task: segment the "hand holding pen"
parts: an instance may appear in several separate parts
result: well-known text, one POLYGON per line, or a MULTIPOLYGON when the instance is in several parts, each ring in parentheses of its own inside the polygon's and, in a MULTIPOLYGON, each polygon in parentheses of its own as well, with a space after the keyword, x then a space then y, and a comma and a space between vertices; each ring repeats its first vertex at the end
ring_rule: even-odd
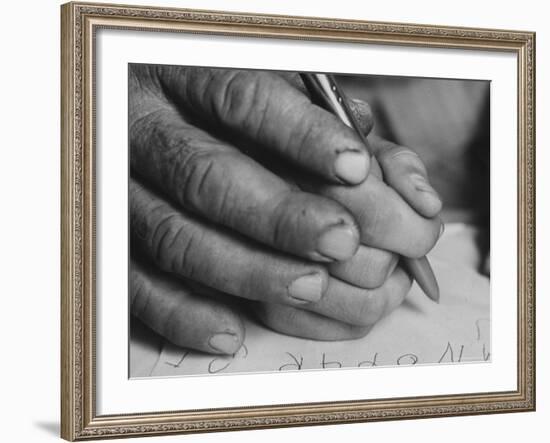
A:
MULTIPOLYGON (((301 78, 311 96, 313 102, 336 115, 343 123, 354 130, 357 135, 363 142, 369 154, 371 154, 371 149, 366 138, 358 124, 357 120, 349 106, 347 97, 333 76, 329 74, 313 73, 302 73, 301 78)), ((403 257, 403 260, 420 287, 429 298, 438 303, 440 296, 438 283, 428 260, 424 255, 424 257, 414 258, 403 257)), ((380 167, 377 162, 376 158, 371 158, 371 168, 380 171, 380 167)))
MULTIPOLYGON (((398 307, 411 289, 411 277, 398 262, 398 256, 423 257, 437 241, 441 222, 435 217, 442 203, 417 181, 422 178, 421 162, 410 150, 370 136, 372 157, 359 137, 331 113, 312 103, 297 74, 210 68, 131 65, 129 72, 129 130, 132 178, 129 187, 132 264, 129 283, 132 313, 154 330, 176 344, 210 353, 232 353, 240 347, 244 336, 241 314, 242 303, 250 302, 260 322, 281 333, 318 340, 342 340, 364 336, 380 319, 398 307), (385 179, 376 171, 374 157, 378 160, 385 179)), ((372 114, 365 103, 357 120, 365 131, 372 114)))

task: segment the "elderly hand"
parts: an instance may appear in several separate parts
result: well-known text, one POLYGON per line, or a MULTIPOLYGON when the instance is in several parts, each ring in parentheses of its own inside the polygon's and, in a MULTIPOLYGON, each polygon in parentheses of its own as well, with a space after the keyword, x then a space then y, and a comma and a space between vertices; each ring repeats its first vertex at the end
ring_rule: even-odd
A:
MULTIPOLYGON (((130 205, 132 261, 130 284, 131 312, 166 338, 179 345, 215 353, 234 353, 241 345, 244 335, 237 299, 253 300, 261 319, 272 328, 292 335, 329 340, 363 336, 380 317, 399 305, 410 288, 410 277, 399 267, 396 253, 417 258, 431 249, 439 236, 441 202, 427 181, 426 172, 419 158, 408 149, 371 137, 372 148, 382 169, 372 162, 359 138, 333 115, 312 104, 295 76, 268 72, 132 65, 130 69, 130 139, 131 157, 130 205)), ((367 133, 371 119, 367 105, 353 104, 367 133)))

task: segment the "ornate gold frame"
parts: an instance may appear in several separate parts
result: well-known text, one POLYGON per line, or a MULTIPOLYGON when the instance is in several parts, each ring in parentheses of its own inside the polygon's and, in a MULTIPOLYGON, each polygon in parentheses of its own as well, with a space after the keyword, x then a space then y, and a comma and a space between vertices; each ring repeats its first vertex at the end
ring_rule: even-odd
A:
POLYGON ((535 410, 535 33, 525 32, 311 18, 100 4, 70 3, 62 6, 61 70, 62 74, 62 214, 61 383, 61 436, 68 440, 150 435, 340 423, 535 410), (518 378, 516 391, 457 395, 271 406, 100 416, 95 413, 95 315, 94 311, 95 287, 94 94, 94 32, 101 27, 179 32, 375 43, 418 46, 508 51, 518 54, 518 269, 518 378))

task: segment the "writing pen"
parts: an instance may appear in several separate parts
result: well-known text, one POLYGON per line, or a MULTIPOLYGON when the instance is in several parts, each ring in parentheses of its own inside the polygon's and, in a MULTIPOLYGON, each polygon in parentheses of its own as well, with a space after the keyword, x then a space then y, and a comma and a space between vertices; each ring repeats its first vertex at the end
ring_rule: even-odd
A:
MULTIPOLYGON (((365 136, 361 130, 355 116, 349 106, 345 94, 336 81, 333 75, 316 73, 301 73, 301 78, 311 96, 312 101, 319 106, 336 115, 344 124, 353 129, 365 145, 368 153, 371 154, 370 146, 365 136)), ((439 302, 439 287, 433 271, 427 258, 423 257, 416 259, 406 257, 402 257, 403 261, 413 277, 424 292, 432 301, 439 302)), ((376 160, 373 156, 371 161, 376 162, 376 160)))

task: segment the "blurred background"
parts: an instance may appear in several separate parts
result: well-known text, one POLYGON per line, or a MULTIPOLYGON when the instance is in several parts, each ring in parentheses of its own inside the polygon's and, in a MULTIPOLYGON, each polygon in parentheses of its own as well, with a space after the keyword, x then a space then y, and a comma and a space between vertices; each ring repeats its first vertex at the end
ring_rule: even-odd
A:
POLYGON ((472 224, 477 228, 476 242, 480 250, 479 270, 487 275, 490 271, 488 257, 489 250, 490 194, 490 81, 380 76, 352 76, 338 76, 338 78, 349 97, 361 99, 368 102, 372 106, 375 122, 374 133, 387 139, 415 150, 427 167, 432 185, 440 194, 444 203, 443 218, 446 223, 457 222, 472 224))

